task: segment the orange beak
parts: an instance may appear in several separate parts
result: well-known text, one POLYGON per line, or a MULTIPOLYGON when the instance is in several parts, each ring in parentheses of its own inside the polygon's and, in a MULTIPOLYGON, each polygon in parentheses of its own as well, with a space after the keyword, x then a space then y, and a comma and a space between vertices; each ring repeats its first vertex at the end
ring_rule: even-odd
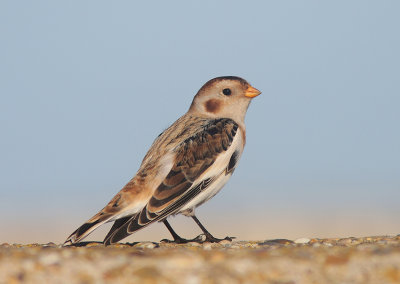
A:
POLYGON ((245 96, 251 98, 253 98, 261 94, 261 92, 255 88, 254 88, 251 86, 250 86, 246 89, 245 94, 245 96))

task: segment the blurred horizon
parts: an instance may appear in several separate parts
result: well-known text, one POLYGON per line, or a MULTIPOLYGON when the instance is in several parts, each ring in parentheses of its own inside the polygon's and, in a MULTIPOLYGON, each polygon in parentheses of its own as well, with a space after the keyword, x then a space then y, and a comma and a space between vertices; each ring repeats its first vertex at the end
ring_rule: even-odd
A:
MULTIPOLYGON (((217 196, 199 208, 196 215, 215 237, 235 236, 239 239, 259 239, 315 237, 338 237, 399 234, 398 225, 400 190, 400 111, 400 38, 398 34, 400 1, 375 2, 358 0, 329 2, 307 1, 251 1, 246 4, 236 1, 190 3, 184 2, 150 3, 91 1, 82 2, 22 1, 1 1, 0 6, 0 33, 2 37, 0 48, 0 158, 0 213, 1 217, 0 243, 63 242, 69 234, 100 210, 134 175, 155 137, 187 111, 194 95, 205 82, 217 76, 232 75, 243 77, 263 93, 250 104, 246 119, 247 142, 242 158, 232 178, 217 196)), ((154 224, 123 240, 129 242, 144 240, 157 241, 170 236, 163 224, 154 224)), ((201 233, 192 220, 179 216, 170 220, 174 229, 185 238, 201 233)), ((87 239, 103 240, 107 228, 101 228, 87 239)))

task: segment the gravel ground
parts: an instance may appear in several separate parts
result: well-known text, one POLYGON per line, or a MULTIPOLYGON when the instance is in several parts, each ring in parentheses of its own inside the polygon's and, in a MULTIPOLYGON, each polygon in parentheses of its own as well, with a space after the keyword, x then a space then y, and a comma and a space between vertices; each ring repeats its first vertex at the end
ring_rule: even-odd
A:
POLYGON ((400 235, 357 238, 327 239, 313 239, 252 241, 224 241, 218 244, 206 243, 202 244, 192 243, 181 245, 148 242, 121 244, 105 247, 98 243, 84 243, 85 247, 63 247, 52 243, 46 244, 14 245, 4 244, 0 245, 0 283, 187 283, 191 284, 202 283, 263 283, 286 284, 309 283, 360 283, 367 284, 400 283, 400 235))

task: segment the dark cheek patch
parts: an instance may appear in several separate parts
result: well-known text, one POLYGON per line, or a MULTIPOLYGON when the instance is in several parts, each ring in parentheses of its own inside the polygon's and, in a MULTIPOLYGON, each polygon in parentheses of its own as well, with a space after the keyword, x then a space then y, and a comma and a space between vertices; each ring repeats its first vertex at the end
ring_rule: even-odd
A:
POLYGON ((205 103, 205 107, 208 112, 212 112, 213 113, 217 112, 220 108, 220 104, 221 104, 219 100, 211 99, 209 100, 205 103))

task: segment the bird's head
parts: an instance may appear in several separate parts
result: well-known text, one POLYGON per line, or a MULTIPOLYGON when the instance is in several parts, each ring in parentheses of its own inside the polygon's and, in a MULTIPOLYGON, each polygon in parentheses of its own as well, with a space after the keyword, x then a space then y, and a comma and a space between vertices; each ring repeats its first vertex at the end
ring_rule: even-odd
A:
POLYGON ((238 122, 243 122, 248 107, 252 98, 257 96, 262 93, 253 87, 245 80, 239 77, 231 76, 224 76, 215 78, 207 82, 198 92, 194 98, 189 110, 189 113, 207 117, 217 117, 230 118, 238 122))

